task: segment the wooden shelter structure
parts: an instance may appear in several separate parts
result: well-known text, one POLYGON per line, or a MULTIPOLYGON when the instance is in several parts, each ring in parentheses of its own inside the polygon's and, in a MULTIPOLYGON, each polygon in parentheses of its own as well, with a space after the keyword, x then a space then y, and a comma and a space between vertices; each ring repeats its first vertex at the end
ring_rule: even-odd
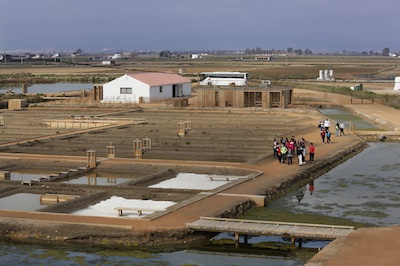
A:
POLYGON ((287 108, 292 99, 292 88, 254 87, 209 87, 207 88, 197 88, 198 98, 198 103, 199 107, 231 107, 235 108, 258 107, 262 107, 263 109, 276 108, 287 108))

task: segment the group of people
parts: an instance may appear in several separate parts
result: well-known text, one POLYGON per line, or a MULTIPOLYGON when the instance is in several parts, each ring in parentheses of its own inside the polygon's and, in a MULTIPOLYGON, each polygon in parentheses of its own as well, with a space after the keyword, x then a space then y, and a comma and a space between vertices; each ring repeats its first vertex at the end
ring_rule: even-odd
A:
MULTIPOLYGON (((297 157, 297 161, 300 166, 306 163, 306 154, 308 153, 310 162, 314 161, 315 147, 313 143, 310 143, 307 153, 306 142, 304 138, 302 138, 296 141, 295 137, 293 135, 291 139, 281 137, 279 140, 275 139, 273 141, 273 150, 274 158, 278 159, 278 163, 286 163, 289 165, 293 165, 293 157, 297 157)), ((331 143, 331 134, 330 129, 331 125, 329 120, 327 117, 326 119, 322 118, 318 125, 323 143, 331 143)), ((335 128, 336 132, 336 136, 345 135, 344 130, 345 126, 342 120, 336 123, 335 128)))
MULTIPOLYGON (((322 143, 325 144, 325 138, 327 144, 331 143, 331 133, 329 127, 330 129, 331 125, 329 120, 327 117, 326 119, 322 118, 319 123, 318 126, 320 128, 320 132, 322 140, 322 143)), ((345 126, 342 120, 341 122, 337 122, 335 126, 335 135, 338 137, 342 135, 345 135, 344 130, 345 126)))
MULTIPOLYGON (((304 138, 297 140, 297 142, 293 135, 290 140, 287 138, 283 138, 281 137, 279 141, 275 139, 274 140, 273 146, 274 158, 278 159, 278 163, 286 163, 286 161, 288 165, 293 165, 293 157, 296 157, 298 162, 299 166, 305 164, 307 151, 304 138)), ((308 150, 310 161, 314 161, 315 146, 311 142, 308 150)))

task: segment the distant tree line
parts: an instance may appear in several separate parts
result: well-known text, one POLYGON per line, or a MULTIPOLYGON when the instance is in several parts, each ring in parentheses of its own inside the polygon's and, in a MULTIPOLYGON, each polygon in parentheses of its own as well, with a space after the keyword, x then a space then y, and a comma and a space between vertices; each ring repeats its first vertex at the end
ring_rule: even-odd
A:
POLYGON ((300 55, 311 55, 314 53, 310 50, 312 49, 305 49, 304 51, 301 49, 295 49, 291 47, 287 48, 286 50, 278 49, 265 49, 267 50, 262 49, 259 47, 255 48, 246 48, 244 52, 247 55, 251 55, 270 54, 281 54, 300 55))
MULTIPOLYGON (((301 49, 295 49, 291 47, 287 48, 286 50, 280 49, 263 49, 259 47, 255 48, 247 48, 243 51, 247 55, 273 54, 278 54, 299 55, 312 55, 314 54, 311 49, 305 49, 304 51, 301 49)), ((368 52, 366 51, 361 52, 351 51, 344 50, 337 53, 332 53, 334 54, 347 55, 369 55, 380 56, 378 55, 385 56, 399 56, 400 52, 398 53, 390 53, 390 49, 387 47, 382 50, 382 52, 372 51, 372 50, 368 52)), ((321 54, 323 53, 319 53, 317 54, 321 54)))

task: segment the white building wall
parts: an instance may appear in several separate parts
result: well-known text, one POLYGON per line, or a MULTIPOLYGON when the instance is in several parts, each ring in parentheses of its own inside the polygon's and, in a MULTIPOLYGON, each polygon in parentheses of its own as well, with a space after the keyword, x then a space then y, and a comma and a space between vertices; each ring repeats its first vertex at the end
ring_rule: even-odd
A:
POLYGON ((155 86, 150 88, 150 99, 153 100, 157 100, 161 99, 170 98, 172 97, 172 85, 165 85, 161 86, 155 86), (160 87, 162 87, 162 92, 160 92, 160 87))
POLYGON ((125 74, 125 75, 103 85, 103 98, 102 103, 109 102, 118 102, 122 103, 127 102, 135 102, 135 103, 139 102, 139 97, 148 98, 149 96, 149 85, 139 81, 125 74), (132 94, 120 94, 120 88, 132 88, 132 94))
POLYGON ((185 96, 186 97, 191 95, 191 83, 183 83, 183 96, 185 96))
MULTIPOLYGON (((150 99, 153 100, 163 99, 168 98, 172 98, 173 96, 174 84, 169 84, 167 85, 163 85, 162 88, 162 93, 160 93, 160 86, 155 86, 150 88, 150 99)), ((182 86, 182 95, 180 96, 186 96, 186 97, 191 95, 191 83, 183 83, 182 86)), ((177 95, 174 96, 177 97, 177 95)))

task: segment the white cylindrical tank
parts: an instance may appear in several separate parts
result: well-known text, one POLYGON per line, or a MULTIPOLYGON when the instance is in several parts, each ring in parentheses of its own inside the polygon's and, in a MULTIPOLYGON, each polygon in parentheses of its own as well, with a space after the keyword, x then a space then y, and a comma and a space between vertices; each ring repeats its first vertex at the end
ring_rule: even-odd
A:
POLYGON ((332 79, 333 77, 333 70, 329 70, 329 79, 332 79))
POLYGON ((323 70, 319 70, 319 78, 318 79, 322 80, 323 78, 323 70))
POLYGON ((400 90, 400 75, 399 77, 395 77, 395 83, 394 90, 400 90))
POLYGON ((324 78, 325 80, 329 80, 330 79, 329 76, 329 70, 324 70, 324 78))

